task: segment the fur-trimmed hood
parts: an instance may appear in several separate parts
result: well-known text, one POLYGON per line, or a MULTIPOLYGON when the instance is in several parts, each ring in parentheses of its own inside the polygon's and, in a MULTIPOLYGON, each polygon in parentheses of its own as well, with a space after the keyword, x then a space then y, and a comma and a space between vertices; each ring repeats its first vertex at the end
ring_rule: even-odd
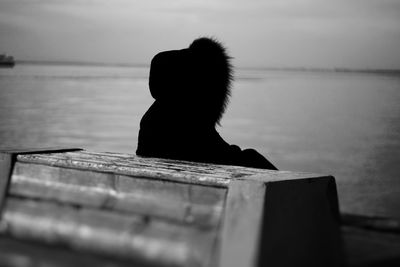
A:
POLYGON ((161 103, 165 106, 188 113, 187 117, 204 120, 211 122, 215 125, 219 122, 224 112, 229 99, 232 77, 232 68, 230 62, 230 58, 227 54, 226 49, 215 39, 203 37, 193 41, 189 47, 185 49, 160 52, 152 59, 150 71, 149 85, 151 94, 156 101, 161 103))

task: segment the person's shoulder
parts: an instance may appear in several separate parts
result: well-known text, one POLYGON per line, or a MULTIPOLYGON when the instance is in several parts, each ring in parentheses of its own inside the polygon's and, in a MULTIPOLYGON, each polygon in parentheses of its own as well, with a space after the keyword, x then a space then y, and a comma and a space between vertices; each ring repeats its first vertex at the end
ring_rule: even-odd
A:
POLYGON ((165 111, 165 108, 156 101, 155 101, 145 113, 142 118, 140 122, 140 126, 143 127, 150 126, 148 125, 153 125, 162 124, 168 121, 168 112, 165 111))

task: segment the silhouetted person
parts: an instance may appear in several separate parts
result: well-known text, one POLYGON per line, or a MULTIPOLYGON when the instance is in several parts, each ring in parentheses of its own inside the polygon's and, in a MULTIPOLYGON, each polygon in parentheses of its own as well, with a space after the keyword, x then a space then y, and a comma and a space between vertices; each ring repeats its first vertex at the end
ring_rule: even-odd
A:
POLYGON ((152 59, 150 71, 149 84, 151 94, 155 101, 142 118, 140 125, 137 153, 140 156, 155 157, 242 166, 271 169, 277 168, 254 149, 241 150, 237 145, 230 145, 221 138, 215 127, 219 122, 227 106, 232 78, 232 68, 229 61, 230 57, 226 53, 225 48, 217 41, 207 38, 198 38, 187 49, 167 51, 159 53, 152 59))

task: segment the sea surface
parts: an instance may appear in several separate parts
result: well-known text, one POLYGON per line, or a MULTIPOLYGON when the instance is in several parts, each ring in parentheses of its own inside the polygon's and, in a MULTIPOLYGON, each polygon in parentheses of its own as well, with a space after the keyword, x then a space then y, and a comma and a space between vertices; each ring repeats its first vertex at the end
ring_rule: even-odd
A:
MULTIPOLYGON (((391 73, 376 73, 264 69, 237 69, 230 104, 218 130, 226 141, 244 148, 253 147, 264 155, 280 169, 321 173, 334 175, 338 185, 340 207, 343 212, 394 217, 400 219, 400 75, 391 73)), ((83 148, 93 151, 105 151, 135 153, 140 119, 152 102, 147 83, 149 70, 147 66, 102 66, 64 64, 18 64, 12 69, 0 68, 0 147, 24 146, 35 147, 58 145, 83 148)))

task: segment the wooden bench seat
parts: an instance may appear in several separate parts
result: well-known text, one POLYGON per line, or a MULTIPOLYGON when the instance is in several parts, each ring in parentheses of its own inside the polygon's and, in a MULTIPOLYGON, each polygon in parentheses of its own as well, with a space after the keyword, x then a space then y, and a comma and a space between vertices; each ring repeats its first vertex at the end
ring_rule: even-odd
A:
POLYGON ((121 267, 133 263, 146 266, 338 266, 343 264, 342 240, 340 231, 338 202, 335 181, 331 176, 297 172, 277 171, 151 158, 143 158, 128 154, 98 153, 72 149, 66 150, 11 150, 0 152, 0 247, 16 247, 0 254, 0 263, 16 263, 24 254, 27 262, 32 261, 32 265, 48 260, 55 266, 65 266, 69 261, 78 266, 82 258, 84 262, 96 262, 96 256, 121 267), (64 261, 57 261, 59 253, 72 259, 64 261), (43 257, 47 247, 52 256, 43 257), (30 248, 28 244, 41 244, 30 248), (75 261, 72 255, 78 255, 75 261))

